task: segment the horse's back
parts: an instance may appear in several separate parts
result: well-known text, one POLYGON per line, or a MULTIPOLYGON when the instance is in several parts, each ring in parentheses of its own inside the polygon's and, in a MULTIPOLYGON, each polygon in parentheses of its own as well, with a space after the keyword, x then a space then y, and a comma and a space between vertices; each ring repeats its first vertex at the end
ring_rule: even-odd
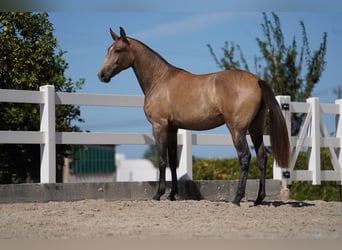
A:
POLYGON ((215 79, 216 80, 216 84, 222 85, 231 89, 235 89, 235 88, 243 92, 244 92, 250 89, 260 89, 258 82, 259 78, 255 75, 247 71, 241 70, 235 69, 237 70, 226 70, 221 72, 213 73, 217 75, 215 79))

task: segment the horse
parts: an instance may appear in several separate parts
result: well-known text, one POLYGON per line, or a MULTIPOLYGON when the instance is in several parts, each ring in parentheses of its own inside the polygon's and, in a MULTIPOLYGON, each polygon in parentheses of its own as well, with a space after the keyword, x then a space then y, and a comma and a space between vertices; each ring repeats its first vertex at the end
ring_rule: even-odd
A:
POLYGON ((159 200, 166 190, 165 170, 167 166, 167 158, 171 172, 171 190, 167 198, 173 201, 178 191, 176 170, 177 166, 177 129, 200 130, 212 129, 225 124, 230 132, 238 156, 240 167, 239 179, 236 194, 233 203, 238 206, 245 195, 245 191, 251 155, 246 136, 249 133, 256 152, 257 163, 260 173, 258 194, 254 204, 257 205, 261 204, 266 196, 265 187, 267 153, 263 141, 263 131, 267 114, 269 114, 270 138, 273 156, 277 164, 282 168, 287 168, 289 164, 290 150, 287 128, 281 109, 269 84, 252 73, 238 69, 198 75, 173 66, 156 52, 143 43, 133 38, 127 37, 124 29, 120 26, 120 35, 117 35, 110 27, 110 34, 114 41, 108 49, 107 54, 98 75, 100 81, 107 83, 116 75, 128 68, 132 68, 144 94, 144 110, 146 117, 151 124, 156 145, 158 159, 159 179, 157 193, 153 196, 153 200, 159 200))

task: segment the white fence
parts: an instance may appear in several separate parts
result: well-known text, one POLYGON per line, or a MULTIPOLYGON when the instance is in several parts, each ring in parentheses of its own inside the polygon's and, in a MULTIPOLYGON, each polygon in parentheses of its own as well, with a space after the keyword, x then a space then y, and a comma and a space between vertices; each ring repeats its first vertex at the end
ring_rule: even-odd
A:
MULTIPOLYGON (((55 132, 55 105, 78 105, 124 107, 143 107, 143 96, 125 96, 56 92, 53 85, 41 86, 40 91, 10 90, 0 89, 0 102, 27 103, 41 104, 41 114, 40 131, 0 131, 0 144, 41 144, 41 164, 40 168, 41 178, 40 183, 56 183, 56 144, 110 144, 132 144, 136 145, 153 144, 154 140, 152 134, 133 133, 55 132)), ((293 180, 304 180, 311 181, 315 186, 323 181, 342 181, 342 154, 339 154, 342 140, 342 100, 337 100, 335 104, 320 104, 318 98, 309 98, 306 103, 290 102, 289 96, 278 96, 277 99, 283 109, 289 132, 291 128, 291 113, 307 113, 298 136, 291 136, 292 157, 290 166, 287 171, 274 167, 274 179, 282 180, 284 186, 288 184, 293 180), (299 152, 304 148, 309 150, 309 161, 307 170, 293 170, 299 152), (320 156, 320 147, 325 147, 329 149, 330 156, 334 170, 321 171, 320 156), (321 114, 330 114, 337 117, 337 123, 336 136, 330 136, 322 119, 321 114), (288 173, 287 177, 284 173, 288 173)), ((178 176, 192 179, 192 145, 212 145, 233 146, 231 135, 225 134, 194 134, 187 130, 180 130, 178 137, 179 145, 182 145, 182 149, 178 171, 178 176)), ((264 135, 264 142, 266 146, 270 146, 269 135, 264 135)), ((251 140, 248 135, 248 143, 252 145, 251 140)))

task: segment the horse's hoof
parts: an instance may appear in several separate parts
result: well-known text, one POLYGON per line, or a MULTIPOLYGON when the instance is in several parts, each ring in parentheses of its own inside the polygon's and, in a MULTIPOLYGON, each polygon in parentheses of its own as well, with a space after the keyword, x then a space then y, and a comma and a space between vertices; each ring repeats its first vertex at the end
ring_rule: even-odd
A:
POLYGON ((176 198, 175 197, 177 193, 177 191, 171 191, 168 196, 167 199, 171 201, 176 201, 176 198))
POLYGON ((176 201, 176 200, 175 196, 172 196, 170 195, 166 198, 171 201, 176 201))
POLYGON ((254 202, 254 206, 264 205, 263 204, 263 200, 257 200, 254 202))
POLYGON ((234 205, 238 207, 240 207, 240 201, 235 201, 235 200, 231 203, 234 205))
POLYGON ((261 201, 254 201, 254 206, 256 207, 261 205, 264 203, 261 201))
POLYGON ((156 201, 160 201, 160 197, 162 197, 158 194, 157 194, 151 198, 156 201))

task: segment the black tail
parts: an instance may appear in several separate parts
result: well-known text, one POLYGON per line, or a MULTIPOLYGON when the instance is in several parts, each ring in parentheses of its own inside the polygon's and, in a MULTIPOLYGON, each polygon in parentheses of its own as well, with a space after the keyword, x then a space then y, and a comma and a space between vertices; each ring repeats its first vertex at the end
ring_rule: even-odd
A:
POLYGON ((285 120, 281 110, 273 92, 271 88, 268 83, 262 80, 258 81, 260 87, 262 91, 262 95, 264 103, 265 103, 269 110, 270 120, 270 139, 272 148, 273 156, 278 165, 282 168, 286 168, 289 166, 290 158, 290 146, 287 128, 285 120))

